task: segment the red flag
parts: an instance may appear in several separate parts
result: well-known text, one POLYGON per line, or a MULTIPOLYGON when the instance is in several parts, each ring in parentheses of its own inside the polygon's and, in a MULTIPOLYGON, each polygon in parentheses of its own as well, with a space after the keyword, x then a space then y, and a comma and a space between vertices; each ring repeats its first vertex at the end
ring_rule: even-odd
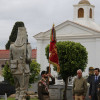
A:
POLYGON ((50 41, 49 54, 49 63, 52 64, 57 67, 57 72, 60 72, 59 60, 58 57, 56 43, 56 32, 54 26, 54 24, 51 31, 50 41))

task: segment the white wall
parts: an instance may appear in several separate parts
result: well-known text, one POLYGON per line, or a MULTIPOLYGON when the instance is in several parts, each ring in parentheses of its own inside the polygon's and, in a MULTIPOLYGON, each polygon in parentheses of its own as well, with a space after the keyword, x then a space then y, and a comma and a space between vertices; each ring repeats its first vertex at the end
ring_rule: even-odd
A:
MULTIPOLYGON (((85 71, 85 74, 83 75, 87 75, 88 73, 88 68, 91 66, 95 67, 99 67, 100 65, 100 38, 96 38, 92 39, 69 39, 68 41, 80 42, 82 45, 86 47, 88 54, 88 62, 87 67, 85 71)), ((50 65, 49 64, 46 58, 45 53, 45 48, 49 43, 51 41, 47 40, 39 40, 37 43, 37 62, 41 64, 41 71, 44 70, 46 70, 46 67, 50 65)), ((58 40, 61 41, 67 41, 67 39, 65 40, 58 40)), ((55 74, 55 72, 51 72, 54 74, 55 74)))

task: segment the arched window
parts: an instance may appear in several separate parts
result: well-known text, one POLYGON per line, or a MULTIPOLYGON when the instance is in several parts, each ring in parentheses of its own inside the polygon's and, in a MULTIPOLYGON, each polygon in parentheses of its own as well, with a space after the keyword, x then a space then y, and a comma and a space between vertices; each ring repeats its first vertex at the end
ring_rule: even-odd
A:
POLYGON ((78 13, 78 18, 83 18, 84 16, 84 9, 83 8, 79 8, 78 13))
POLYGON ((90 16, 88 17, 92 18, 92 9, 90 7, 90 16))

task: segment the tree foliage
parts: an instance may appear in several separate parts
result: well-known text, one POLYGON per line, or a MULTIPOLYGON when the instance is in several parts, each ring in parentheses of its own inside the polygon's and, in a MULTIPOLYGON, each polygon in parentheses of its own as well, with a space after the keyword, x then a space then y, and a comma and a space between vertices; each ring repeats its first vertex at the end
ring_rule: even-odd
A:
POLYGON ((14 26, 13 27, 11 34, 9 37, 9 39, 5 47, 7 49, 11 48, 10 47, 10 45, 13 41, 14 43, 17 37, 18 29, 18 27, 24 27, 24 23, 22 22, 16 22, 14 26))
MULTIPOLYGON (((39 79, 40 65, 41 64, 39 64, 35 61, 33 60, 30 64, 30 76, 29 83, 30 85, 35 82, 39 79)), ((10 67, 9 66, 7 62, 4 67, 3 72, 4 79, 10 83, 10 84, 14 85, 14 81, 13 77, 11 73, 10 67)))
POLYGON ((40 68, 40 64, 39 64, 35 61, 33 60, 30 65, 30 74, 31 72, 29 83, 31 84, 35 82, 39 79, 40 68))
MULTIPOLYGON (((88 61, 87 57, 88 59, 87 54, 88 54, 85 47, 80 44, 81 43, 77 43, 70 41, 66 41, 62 42, 58 42, 56 43, 58 52, 60 67, 60 73, 59 73, 62 77, 64 81, 66 78, 67 77, 76 75, 77 70, 80 69, 83 71, 84 71, 87 65, 87 59, 88 61)), ((48 45, 45 50, 46 52, 46 56, 48 60, 49 57, 49 45, 48 45)))
POLYGON ((11 70, 10 70, 8 62, 7 62, 4 67, 3 70, 3 74, 4 80, 8 81, 9 83, 13 85, 14 84, 14 80, 12 76, 11 70))
MULTIPOLYGON (((78 69, 82 69, 80 70, 84 71, 87 65, 88 56, 87 56, 88 54, 85 47, 79 43, 77 43, 69 41, 65 41, 61 42, 62 41, 56 43, 57 47, 58 55, 59 59, 60 69, 59 75, 61 76, 65 83, 64 98, 63 100, 67 100, 67 96, 66 95, 67 91, 65 90, 67 90, 68 78, 70 76, 75 76, 77 72, 78 69)), ((49 59, 49 44, 45 49, 46 55, 47 59, 49 59)), ((55 70, 58 70, 56 69, 58 68, 54 67, 55 70)))

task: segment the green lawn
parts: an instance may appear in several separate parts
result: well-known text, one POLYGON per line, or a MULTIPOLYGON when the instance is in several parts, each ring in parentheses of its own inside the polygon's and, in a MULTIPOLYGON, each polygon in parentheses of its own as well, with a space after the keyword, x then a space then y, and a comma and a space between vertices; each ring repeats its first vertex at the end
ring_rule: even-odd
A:
MULTIPOLYGON (((7 100, 15 100, 15 98, 7 98, 7 100)), ((29 99, 32 100, 39 100, 37 99, 29 99)), ((6 100, 4 99, 0 99, 1 100, 6 100)))

